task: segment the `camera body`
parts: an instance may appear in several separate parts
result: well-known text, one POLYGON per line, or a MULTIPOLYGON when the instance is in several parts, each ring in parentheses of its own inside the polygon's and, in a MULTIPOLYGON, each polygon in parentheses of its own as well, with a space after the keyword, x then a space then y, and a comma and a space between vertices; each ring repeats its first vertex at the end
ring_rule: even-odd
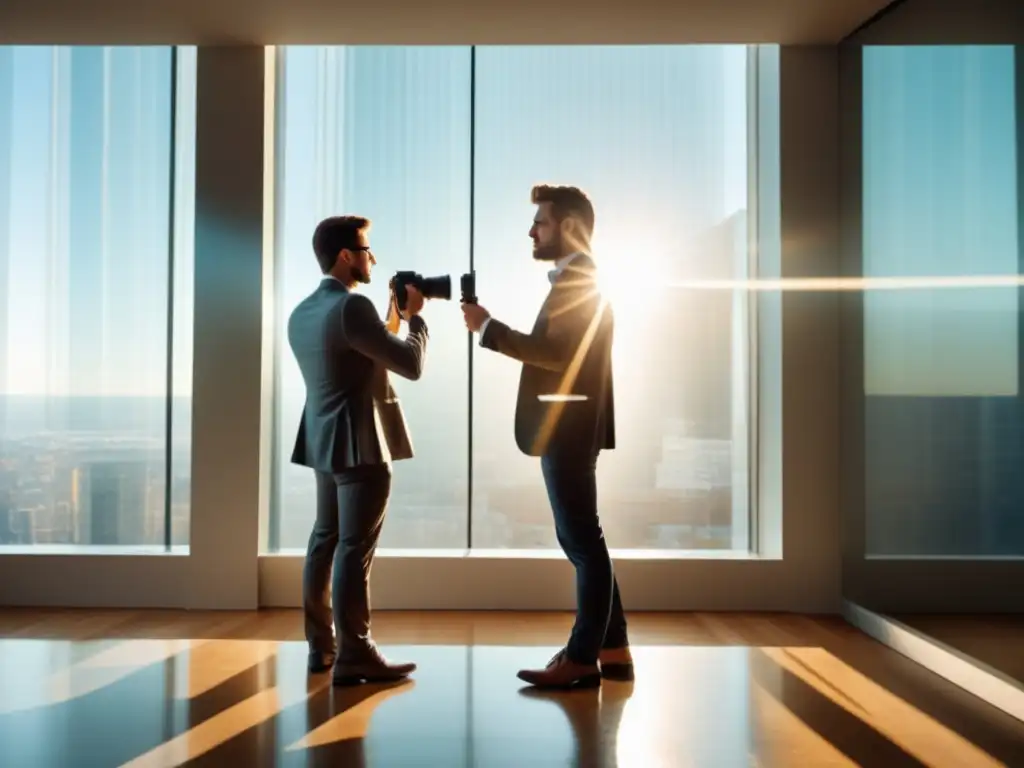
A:
POLYGON ((451 300, 451 280, 449 275, 426 277, 413 271, 400 271, 395 274, 391 284, 396 296, 397 304, 400 311, 404 311, 406 307, 408 296, 406 289, 410 285, 414 287, 427 299, 436 299, 451 300))
POLYGON ((460 283, 462 298, 462 303, 467 304, 476 304, 477 300, 475 284, 475 272, 470 272, 462 275, 460 283))

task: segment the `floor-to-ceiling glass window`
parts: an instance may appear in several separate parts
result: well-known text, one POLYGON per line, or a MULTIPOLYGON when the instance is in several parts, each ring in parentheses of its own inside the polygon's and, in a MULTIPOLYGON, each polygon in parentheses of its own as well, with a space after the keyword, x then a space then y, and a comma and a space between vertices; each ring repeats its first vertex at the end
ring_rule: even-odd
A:
POLYGON ((0 547, 73 552, 80 548, 116 547, 165 549, 188 544, 190 499, 191 287, 195 50, 160 47, 0 47, 0 547))
POLYGON ((367 292, 384 316, 388 279, 397 269, 453 276, 453 301, 431 301, 424 313, 432 331, 426 369, 421 381, 394 380, 412 430, 417 458, 396 463, 389 515, 380 544, 384 550, 536 550, 557 548, 539 467, 515 447, 512 426, 518 370, 514 362, 470 346, 458 306, 458 277, 474 267, 481 303, 503 320, 528 331, 549 285, 544 267, 530 258, 531 186, 540 182, 573 183, 586 191, 596 207, 595 256, 616 317, 615 376, 617 449, 601 455, 599 470, 601 515, 611 547, 622 550, 749 550, 753 465, 751 431, 752 296, 745 281, 754 276, 753 219, 756 100, 751 99, 752 50, 746 46, 558 47, 280 47, 276 103, 275 286, 276 380, 272 498, 266 541, 271 552, 305 547, 316 501, 312 472, 289 463, 304 392, 285 334, 288 313, 321 279, 310 244, 314 226, 324 216, 352 212, 372 219, 371 240, 378 263, 367 292))

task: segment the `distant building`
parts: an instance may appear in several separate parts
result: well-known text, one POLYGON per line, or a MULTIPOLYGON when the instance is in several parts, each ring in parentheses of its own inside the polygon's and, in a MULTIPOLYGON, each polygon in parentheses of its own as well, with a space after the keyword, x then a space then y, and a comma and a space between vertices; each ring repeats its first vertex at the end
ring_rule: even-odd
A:
POLYGON ((93 545, 133 545, 159 543, 160 538, 150 519, 149 490, 151 483, 149 463, 144 460, 109 459, 84 462, 72 471, 72 508, 76 521, 77 543, 93 545))

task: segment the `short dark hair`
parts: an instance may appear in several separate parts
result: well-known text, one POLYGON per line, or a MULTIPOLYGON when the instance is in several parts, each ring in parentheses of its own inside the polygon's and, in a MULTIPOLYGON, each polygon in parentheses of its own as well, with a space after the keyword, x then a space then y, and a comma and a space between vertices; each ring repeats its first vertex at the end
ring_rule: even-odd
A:
POLYGON ((567 217, 571 216, 580 220, 584 227, 588 237, 592 236, 594 227, 595 219, 594 209, 590 200, 584 192, 575 186, 557 186, 540 184, 533 187, 531 191, 531 202, 535 204, 550 203, 552 213, 559 222, 567 217))
POLYGON ((322 273, 326 274, 334 267, 341 249, 356 249, 363 246, 360 234, 371 228, 371 221, 366 217, 351 215, 328 217, 317 225, 312 238, 313 249, 322 273))

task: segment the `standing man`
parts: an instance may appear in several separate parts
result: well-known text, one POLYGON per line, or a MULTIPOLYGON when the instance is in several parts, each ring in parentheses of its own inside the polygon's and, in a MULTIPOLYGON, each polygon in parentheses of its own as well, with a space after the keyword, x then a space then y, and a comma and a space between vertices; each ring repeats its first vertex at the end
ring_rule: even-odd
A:
POLYGON ((538 687, 564 688, 600 686, 601 678, 632 680, 633 672, 626 622, 611 561, 598 516, 596 493, 596 462, 600 450, 615 448, 611 352, 614 322, 611 309, 599 293, 590 245, 594 224, 593 206, 585 194, 575 187, 534 186, 531 198, 537 209, 529 234, 533 242, 533 259, 554 263, 549 275, 551 287, 529 335, 518 332, 492 317, 482 305, 462 304, 467 328, 480 334, 480 344, 523 363, 515 415, 515 436, 518 447, 527 455, 539 457, 553 513, 557 539, 576 571, 577 613, 569 642, 542 670, 521 670, 518 677, 538 687))
POLYGON ((410 329, 404 340, 394 335, 400 325, 393 294, 386 327, 370 300, 356 291, 360 284, 369 283, 375 259, 369 245, 370 220, 355 216, 338 216, 322 220, 313 234, 313 249, 323 276, 319 286, 293 310, 288 323, 288 339, 304 380, 306 396, 291 462, 314 469, 317 488, 316 521, 309 539, 303 578, 303 600, 310 673, 324 672, 333 667, 334 685, 402 679, 415 670, 415 663, 391 663, 380 653, 370 634, 369 576, 390 493, 391 461, 413 456, 400 406, 387 379, 387 370, 416 381, 422 373, 428 338, 427 326, 419 315, 424 302, 422 294, 410 285, 403 315, 410 329), (333 561, 332 601, 327 597, 333 561))

